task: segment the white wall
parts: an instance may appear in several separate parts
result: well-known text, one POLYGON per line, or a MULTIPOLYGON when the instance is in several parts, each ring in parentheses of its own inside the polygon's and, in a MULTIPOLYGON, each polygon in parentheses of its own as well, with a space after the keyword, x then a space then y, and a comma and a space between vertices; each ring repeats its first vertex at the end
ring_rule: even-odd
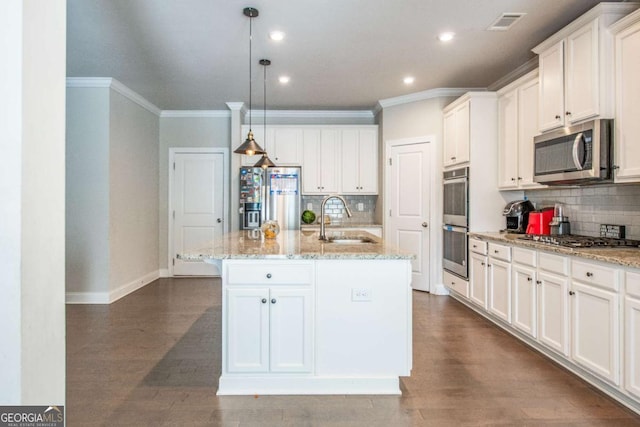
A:
POLYGON ((67 88, 66 181, 66 292, 84 292, 91 293, 106 292, 109 287, 109 107, 109 88, 67 88))
POLYGON ((3 274, 1 285, 0 314, 0 405, 64 405, 65 397, 64 221, 65 199, 65 119, 66 5, 64 1, 5 0, 0 17, 0 55, 2 59, 0 70, 0 91, 3 95, 0 111, 0 150, 4 163, 0 171, 0 242, 0 268, 3 274))
MULTIPOLYGON (((450 97, 439 97, 384 108, 380 116, 380 124, 382 136, 381 150, 385 149, 386 141, 427 136, 435 137, 432 153, 436 158, 436 164, 442 165, 443 116, 442 109, 456 98, 450 97)), ((431 267, 430 282, 431 292, 435 291, 435 287, 442 283, 442 251, 441 247, 442 237, 442 219, 440 214, 432 215, 430 241, 431 267)), ((430 171, 431 180, 432 202, 430 207, 432 212, 442 212, 442 167, 430 171)), ((378 205, 375 211, 382 213, 384 209, 384 194, 378 197, 378 205)), ((385 171, 384 163, 381 163, 380 170, 385 171)), ((380 155, 381 162, 385 161, 384 156, 380 155)), ((380 222, 383 218, 377 218, 380 222)))
POLYGON ((168 201, 169 149, 176 147, 229 147, 230 139, 230 118, 225 116, 219 117, 161 117, 159 128, 159 176, 158 199, 159 214, 157 231, 159 238, 157 257, 160 269, 168 269, 168 201))
POLYGON ((127 291, 156 278, 158 271, 158 153, 159 117, 111 88, 110 94, 109 153, 109 251, 110 255, 109 290, 113 299, 129 292, 127 291))

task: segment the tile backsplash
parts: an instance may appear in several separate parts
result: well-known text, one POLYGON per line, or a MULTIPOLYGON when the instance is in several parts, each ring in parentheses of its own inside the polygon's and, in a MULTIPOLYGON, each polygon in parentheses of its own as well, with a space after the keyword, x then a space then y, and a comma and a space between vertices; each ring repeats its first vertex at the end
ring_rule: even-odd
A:
MULTIPOLYGON (((348 206, 352 213, 352 217, 348 218, 342 202, 338 199, 330 199, 325 206, 325 214, 330 216, 332 224, 339 224, 348 225, 349 223, 361 225, 364 224, 374 224, 374 218, 377 196, 346 195, 348 196, 343 196, 347 201, 348 206), (362 211, 358 211, 358 203, 362 203, 362 211)), ((320 214, 321 204, 325 196, 308 196, 302 195, 302 211, 306 210, 309 203, 312 205, 312 210, 319 219, 320 214)))
POLYGON ((599 236, 600 224, 626 225, 626 238, 640 240, 640 185, 603 185, 574 188, 567 188, 532 190, 526 191, 525 195, 534 203, 537 209, 549 206, 554 206, 555 202, 563 203, 566 214, 571 224, 571 233, 590 236, 599 236))

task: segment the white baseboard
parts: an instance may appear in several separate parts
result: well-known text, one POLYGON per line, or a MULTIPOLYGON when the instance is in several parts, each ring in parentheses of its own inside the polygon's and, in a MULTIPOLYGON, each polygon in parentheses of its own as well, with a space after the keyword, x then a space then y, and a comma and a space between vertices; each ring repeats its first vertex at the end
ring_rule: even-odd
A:
POLYGON ((66 292, 66 304, 109 304, 109 292, 66 292))
POLYGON ((436 284, 432 292, 433 295, 449 295, 449 291, 448 290, 444 284, 436 284))
POLYGON ((66 304, 110 304, 152 282, 160 277, 160 270, 156 270, 117 288, 115 290, 108 292, 66 292, 66 304))
POLYGON ((160 269, 159 272, 159 277, 162 278, 166 278, 173 277, 171 274, 169 269, 168 268, 166 269, 160 269))

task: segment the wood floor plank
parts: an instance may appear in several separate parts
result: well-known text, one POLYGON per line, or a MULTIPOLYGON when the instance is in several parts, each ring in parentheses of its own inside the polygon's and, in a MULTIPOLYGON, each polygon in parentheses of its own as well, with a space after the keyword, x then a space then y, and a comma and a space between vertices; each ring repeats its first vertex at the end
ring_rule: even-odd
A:
POLYGON ((67 425, 72 426, 342 426, 420 426, 525 425, 627 426, 640 425, 640 417, 528 347, 449 297, 414 292, 414 364, 411 377, 401 378, 402 396, 216 396, 221 363, 221 285, 219 279, 184 278, 180 279, 161 279, 110 305, 68 305, 67 310, 67 425))

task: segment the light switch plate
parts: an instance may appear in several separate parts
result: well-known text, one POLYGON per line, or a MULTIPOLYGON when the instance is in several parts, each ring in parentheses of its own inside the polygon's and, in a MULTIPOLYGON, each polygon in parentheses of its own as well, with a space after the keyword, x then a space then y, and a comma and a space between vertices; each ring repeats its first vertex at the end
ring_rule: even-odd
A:
POLYGON ((311 211, 313 210, 313 206, 312 203, 307 203, 306 208, 306 209, 311 211))
POLYGON ((357 210, 359 211, 363 211, 364 209, 364 205, 361 201, 360 203, 357 203, 357 210))

